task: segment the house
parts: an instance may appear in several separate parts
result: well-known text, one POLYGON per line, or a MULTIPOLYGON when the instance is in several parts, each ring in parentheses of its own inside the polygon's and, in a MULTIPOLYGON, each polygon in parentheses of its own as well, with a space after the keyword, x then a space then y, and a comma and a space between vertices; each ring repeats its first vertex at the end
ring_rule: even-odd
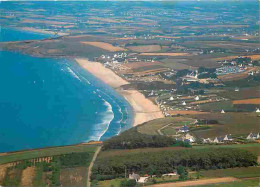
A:
POLYGON ((185 106, 186 104, 185 100, 184 102, 183 100, 182 105, 185 106))
POLYGON ((223 143, 224 139, 223 137, 214 137, 216 138, 212 141, 215 143, 223 143))
POLYGON ((199 100, 199 96, 197 96, 194 98, 197 102, 199 100))
POLYGON ((168 99, 171 101, 175 100, 174 99, 172 96, 168 99))
POLYGON ((203 139, 205 138, 202 139, 203 143, 212 143, 212 140, 209 138, 203 139))
POLYGON ((237 88, 236 86, 235 91, 238 92, 239 90, 238 86, 237 88))
POLYGON ((187 133, 184 138, 185 140, 189 140, 190 144, 191 143, 195 142, 195 140, 194 136, 193 136, 188 133, 187 133))
POLYGON ((133 174, 129 174, 129 179, 132 179, 136 180, 137 183, 138 181, 140 178, 140 176, 138 174, 132 173, 133 174))
POLYGON ((260 111, 260 109, 258 107, 256 110, 256 113, 259 113, 260 111))
POLYGON ((260 136, 258 132, 258 134, 254 133, 250 133, 247 137, 246 139, 251 140, 253 140, 260 139, 260 136))
POLYGON ((177 174, 177 172, 175 172, 171 173, 164 174, 161 176, 176 176, 177 174))
POLYGON ((136 182, 141 183, 146 183, 150 177, 148 176, 144 177, 140 177, 140 179, 136 182))
POLYGON ((226 141, 233 141, 231 134, 227 135, 226 135, 223 140, 226 141))
POLYGON ((182 126, 179 130, 179 132, 183 132, 184 133, 189 131, 188 127, 185 125, 186 126, 182 126))
POLYGON ((223 114, 226 112, 222 109, 221 112, 223 114))

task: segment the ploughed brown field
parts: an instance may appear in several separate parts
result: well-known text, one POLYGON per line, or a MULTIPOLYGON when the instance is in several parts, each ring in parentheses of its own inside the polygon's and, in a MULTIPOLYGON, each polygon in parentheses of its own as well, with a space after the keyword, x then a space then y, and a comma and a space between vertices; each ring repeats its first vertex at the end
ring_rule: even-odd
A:
POLYGON ((159 45, 142 45, 138 46, 131 46, 127 48, 129 49, 136 52, 152 52, 159 51, 161 50, 161 46, 159 45))
POLYGON ((102 42, 80 42, 81 44, 85 44, 100 48, 111 52, 126 51, 127 51, 127 50, 121 47, 117 47, 112 45, 108 43, 102 42))
POLYGON ((138 55, 142 56, 190 56, 190 54, 188 53, 142 53, 138 55))
POLYGON ((259 104, 260 106, 260 98, 253 98, 255 99, 250 99, 236 100, 233 101, 233 104, 259 104))
POLYGON ((33 182, 35 174, 35 167, 28 167, 22 171, 21 180, 21 184, 19 185, 24 186, 33 186, 33 182))
MULTIPOLYGON (((223 60, 229 60, 234 59, 239 57, 237 56, 226 56, 228 57, 223 57, 215 58, 214 60, 218 61, 223 60)), ((260 55, 251 55, 247 56, 242 56, 245 57, 249 57, 253 60, 259 60, 260 59, 260 55)))

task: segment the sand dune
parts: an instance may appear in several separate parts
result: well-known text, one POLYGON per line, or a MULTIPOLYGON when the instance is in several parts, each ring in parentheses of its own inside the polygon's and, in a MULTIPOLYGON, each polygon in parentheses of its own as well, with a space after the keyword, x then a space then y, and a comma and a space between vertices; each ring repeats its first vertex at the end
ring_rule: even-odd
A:
POLYGON ((158 107, 153 102, 146 98, 145 98, 143 94, 136 90, 124 90, 120 88, 122 85, 129 84, 126 80, 122 79, 120 76, 116 75, 113 71, 109 69, 104 67, 101 63, 95 62, 91 62, 86 59, 76 59, 79 65, 98 78, 115 89, 117 92, 124 96, 125 99, 129 102, 133 109, 135 115, 134 120, 134 126, 138 125, 151 120, 164 117, 164 116, 158 107))

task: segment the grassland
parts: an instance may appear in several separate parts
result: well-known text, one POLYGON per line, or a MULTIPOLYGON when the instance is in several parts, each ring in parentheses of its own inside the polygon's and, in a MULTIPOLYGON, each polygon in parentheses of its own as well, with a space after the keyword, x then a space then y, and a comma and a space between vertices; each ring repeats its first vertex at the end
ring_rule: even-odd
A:
POLYGON ((239 181, 235 181, 230 183, 212 184, 210 185, 196 186, 199 187, 255 187, 259 186, 259 178, 255 178, 251 179, 244 179, 239 181))
POLYGON ((240 144, 224 145, 205 145, 193 146, 193 149, 199 149, 210 148, 214 147, 227 148, 234 148, 246 150, 251 152, 259 156, 260 156, 260 144, 258 143, 251 143, 249 144, 240 144))
POLYGON ((231 89, 221 90, 216 94, 219 96, 233 100, 245 99, 256 98, 260 96, 260 87, 258 86, 256 87, 244 88, 240 88, 240 90, 239 91, 235 91, 235 89, 231 89))
POLYGON ((217 120, 219 124, 214 125, 210 128, 211 129, 194 131, 194 134, 202 138, 213 138, 217 136, 223 136, 227 134, 238 135, 246 135, 250 133, 251 132, 255 132, 256 134, 259 130, 259 118, 255 112, 250 113, 244 112, 236 112, 238 113, 229 112, 224 114, 218 113, 213 113, 203 114, 191 115, 192 117, 200 119, 217 120))
POLYGON ((209 111, 207 112, 211 111, 220 112, 222 109, 226 111, 232 111, 236 110, 234 109, 232 101, 218 101, 220 102, 215 102, 207 103, 199 105, 199 108, 204 111, 209 111))
POLYGON ((248 167, 246 168, 230 168, 226 169, 210 170, 204 170, 200 171, 200 175, 203 177, 209 178, 220 177, 225 177, 229 176, 237 178, 247 178, 256 177, 260 177, 260 167, 248 167))
POLYGON ((195 121, 194 119, 185 117, 169 117, 165 118, 153 120, 143 124, 144 125, 139 125, 137 128, 138 132, 145 134, 155 135, 159 135, 158 130, 165 126, 170 124, 171 127, 176 126, 176 127, 179 126, 187 125, 195 121))
POLYGON ((194 68, 194 67, 187 65, 182 62, 184 62, 187 60, 183 59, 172 59, 166 58, 168 59, 164 59, 160 61, 166 66, 170 68, 172 68, 176 70, 189 69, 194 68))

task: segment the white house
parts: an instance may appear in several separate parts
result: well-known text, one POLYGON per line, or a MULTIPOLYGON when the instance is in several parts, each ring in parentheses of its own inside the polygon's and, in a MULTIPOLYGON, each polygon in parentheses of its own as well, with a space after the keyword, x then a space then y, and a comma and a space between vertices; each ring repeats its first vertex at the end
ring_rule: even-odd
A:
POLYGON ((227 135, 226 135, 223 140, 226 141, 233 141, 231 134, 227 135))
POLYGON ((164 174, 161 176, 176 176, 177 174, 177 172, 175 172, 171 173, 164 174))
POLYGON ((136 182, 141 183, 146 183, 148 181, 149 177, 140 177, 138 181, 136 182))
POLYGON ((185 140, 189 140, 190 143, 192 143, 196 141, 197 140, 193 137, 195 136, 193 136, 188 133, 185 135, 185 140))
POLYGON ((197 102, 199 100, 199 96, 197 96, 194 98, 197 102))
POLYGON ((137 181, 135 182, 138 182, 140 178, 141 177, 137 174, 134 173, 130 174, 129 175, 129 179, 133 179, 137 181))
POLYGON ((186 103, 185 100, 184 102, 183 100, 182 105, 184 105, 185 107, 186 103))
POLYGON ((224 138, 222 137, 217 137, 212 141, 215 143, 223 143, 224 138))
POLYGON ((246 139, 251 140, 253 140, 260 139, 260 134, 258 133, 259 134, 254 133, 250 133, 247 137, 246 139))
POLYGON ((222 109, 221 112, 222 114, 226 112, 222 109))
POLYGON ((258 109, 257 107, 256 112, 259 113, 260 111, 259 107, 258 109))

